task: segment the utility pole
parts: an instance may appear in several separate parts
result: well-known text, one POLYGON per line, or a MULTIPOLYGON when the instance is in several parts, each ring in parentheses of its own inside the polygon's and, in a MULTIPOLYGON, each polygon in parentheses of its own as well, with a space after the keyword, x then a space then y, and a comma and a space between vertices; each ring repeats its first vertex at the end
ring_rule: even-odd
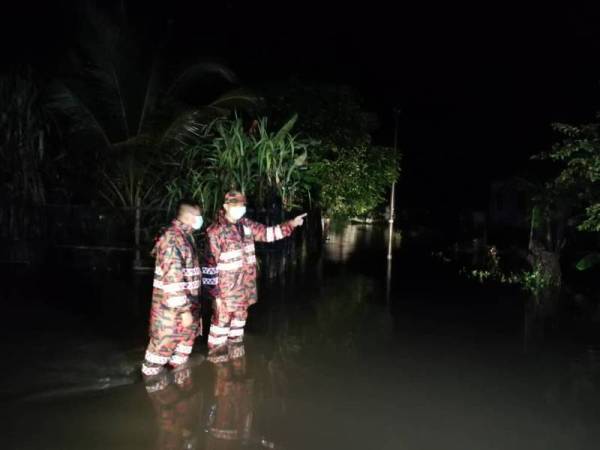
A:
MULTIPOLYGON (((395 200, 396 180, 392 184, 390 200, 390 204, 389 231, 388 248, 387 259, 390 260, 392 259, 393 240, 393 231, 395 212, 395 200)), ((398 107, 393 109, 394 117, 394 142, 393 146, 394 150, 394 156, 398 155, 397 154, 398 134, 398 129, 399 115, 401 111, 398 107)))

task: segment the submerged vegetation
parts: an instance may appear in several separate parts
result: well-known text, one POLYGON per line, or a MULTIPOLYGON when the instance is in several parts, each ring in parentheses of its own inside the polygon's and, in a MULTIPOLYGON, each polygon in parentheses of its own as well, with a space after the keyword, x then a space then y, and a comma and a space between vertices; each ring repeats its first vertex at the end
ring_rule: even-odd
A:
POLYGON ((518 271, 512 271, 502 267, 501 260, 496 247, 492 246, 487 251, 487 258, 484 267, 467 269, 466 267, 461 268, 460 272, 464 275, 481 283, 488 282, 494 282, 507 285, 516 285, 533 295, 538 297, 552 288, 561 287, 546 272, 543 267, 538 264, 528 269, 522 269, 518 271))
MULTIPOLYGON (((597 265, 600 261, 597 234, 600 229, 600 184, 600 123, 581 125, 553 124, 554 130, 559 133, 559 139, 550 151, 535 155, 532 159, 539 165, 545 164, 551 175, 540 181, 518 179, 519 186, 528 196, 528 241, 526 249, 520 248, 504 249, 503 254, 511 254, 511 263, 507 264, 500 260, 499 249, 486 243, 475 244, 470 251, 475 255, 485 255, 473 258, 470 264, 464 264, 460 270, 463 275, 480 282, 492 282, 509 285, 518 285, 538 299, 557 298, 564 291, 565 273, 572 279, 577 276, 577 272, 597 270, 597 265)), ((582 290, 593 296, 595 291, 581 285, 568 287, 567 291, 581 294, 582 290)))

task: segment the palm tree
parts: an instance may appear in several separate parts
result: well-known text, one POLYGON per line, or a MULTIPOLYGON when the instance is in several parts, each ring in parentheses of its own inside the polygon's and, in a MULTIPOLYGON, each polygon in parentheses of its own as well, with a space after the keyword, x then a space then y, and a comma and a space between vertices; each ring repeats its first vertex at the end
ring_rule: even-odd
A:
POLYGON ((42 89, 39 88, 39 84, 33 77, 31 67, 16 69, 10 73, 0 77, 0 146, 0 184, 5 200, 16 200, 35 205, 43 205, 46 200, 46 194, 42 177, 42 167, 48 158, 47 147, 48 134, 52 131, 53 125, 48 111, 45 107, 42 89))
POLYGON ((213 61, 199 61, 173 70, 174 65, 169 63, 166 51, 169 33, 152 50, 146 64, 144 48, 128 21, 124 2, 112 14, 101 10, 86 1, 82 10, 82 29, 79 47, 73 50, 69 57, 67 74, 53 85, 51 107, 67 119, 70 135, 92 149, 89 161, 100 169, 97 174, 102 198, 111 205, 135 211, 135 227, 136 263, 139 263, 140 209, 154 207, 161 203, 160 195, 155 192, 161 169, 161 155, 178 147, 192 143, 200 137, 206 124, 215 118, 225 116, 234 110, 249 110, 257 104, 257 97, 241 87, 234 73, 224 65, 213 61))
POLYGON ((198 62, 173 70, 167 62, 165 51, 169 33, 152 50, 152 56, 149 63, 145 63, 142 45, 136 45, 137 37, 128 23, 123 3, 116 13, 109 14, 98 9, 87 2, 83 12, 83 28, 79 47, 72 51, 69 58, 67 75, 54 85, 53 106, 71 119, 71 132, 94 134, 107 152, 116 149, 121 152, 131 147, 172 144, 194 136, 198 131, 199 127, 217 116, 227 115, 232 109, 252 109, 258 101, 255 95, 238 87, 238 80, 234 73, 223 64, 207 61, 198 62), (207 91, 207 85, 213 88, 207 91))
POLYGON ((49 180, 55 186, 60 179, 54 170, 61 158, 57 129, 45 102, 44 91, 44 82, 35 76, 30 66, 17 66, 0 76, 0 223, 3 225, 0 230, 1 237, 22 241, 27 238, 40 238, 44 230, 43 209, 49 199, 49 180))

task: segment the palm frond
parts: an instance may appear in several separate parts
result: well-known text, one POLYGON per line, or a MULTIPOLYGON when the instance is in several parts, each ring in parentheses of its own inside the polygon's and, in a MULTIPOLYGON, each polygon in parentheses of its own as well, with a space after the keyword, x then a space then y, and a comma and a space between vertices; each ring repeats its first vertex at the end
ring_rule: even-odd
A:
POLYGON ((211 114, 203 110, 194 110, 185 112, 176 117, 169 125, 164 132, 158 143, 159 147, 167 145, 177 145, 179 146, 192 144, 204 136, 208 125, 212 119, 211 114))
POLYGON ((47 105, 50 111, 63 115, 68 119, 71 127, 69 131, 73 133, 82 132, 92 133, 100 137, 105 144, 107 149, 111 147, 111 141, 105 129, 96 116, 74 92, 61 82, 55 82, 49 88, 47 94, 47 105))
POLYGON ((147 152, 151 150, 155 146, 157 141, 157 137, 153 135, 146 134, 142 134, 130 138, 120 142, 115 143, 111 146, 119 153, 130 153, 147 152))
POLYGON ((217 107, 232 111, 252 110, 257 108, 262 103, 263 99, 255 93, 245 88, 239 88, 225 93, 210 103, 209 106, 217 107))
POLYGON ((215 77, 226 81, 235 85, 238 81, 237 77, 233 71, 224 65, 216 62, 200 62, 189 67, 177 76, 166 91, 166 96, 173 97, 177 97, 183 92, 201 81, 205 81, 210 77, 215 77))
POLYGON ((143 103, 140 111, 137 129, 137 133, 140 134, 143 132, 146 119, 153 109, 156 103, 159 86, 159 80, 158 69, 160 62, 159 53, 157 52, 153 59, 153 61, 146 85, 143 103))
POLYGON ((284 137, 289 134, 291 130, 294 126, 298 118, 298 114, 294 114, 280 129, 275 136, 273 140, 278 143, 281 142, 284 137))

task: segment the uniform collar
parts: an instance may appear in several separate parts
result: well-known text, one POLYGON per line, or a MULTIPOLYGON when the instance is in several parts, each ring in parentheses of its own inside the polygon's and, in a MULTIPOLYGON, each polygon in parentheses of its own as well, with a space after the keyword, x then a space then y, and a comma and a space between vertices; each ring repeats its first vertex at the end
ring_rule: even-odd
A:
POLYGON ((184 223, 177 219, 175 219, 171 222, 173 226, 180 229, 186 233, 191 235, 194 231, 193 227, 184 223))

